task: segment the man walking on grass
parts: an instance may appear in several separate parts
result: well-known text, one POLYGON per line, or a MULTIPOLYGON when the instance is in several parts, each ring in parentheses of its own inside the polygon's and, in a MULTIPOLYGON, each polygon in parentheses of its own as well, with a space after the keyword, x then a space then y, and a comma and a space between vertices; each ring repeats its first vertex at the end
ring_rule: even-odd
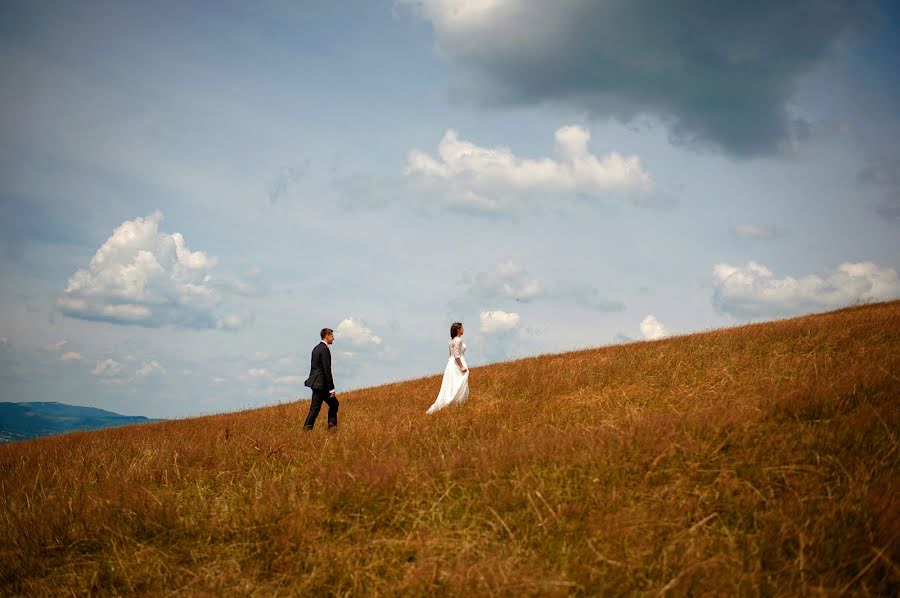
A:
POLYGON ((322 405, 323 401, 328 404, 328 414, 327 418, 329 431, 336 428, 339 403, 336 396, 331 367, 331 356, 329 346, 333 343, 334 337, 333 329, 323 328, 320 333, 321 342, 312 349, 310 374, 304 385, 312 389, 312 397, 308 414, 304 426, 304 430, 312 430, 322 405))

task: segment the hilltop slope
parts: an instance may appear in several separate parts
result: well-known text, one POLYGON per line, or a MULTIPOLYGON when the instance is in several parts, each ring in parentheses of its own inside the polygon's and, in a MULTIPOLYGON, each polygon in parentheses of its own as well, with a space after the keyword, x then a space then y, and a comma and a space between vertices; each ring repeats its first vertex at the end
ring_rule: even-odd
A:
POLYGON ((896 595, 900 589, 898 432, 900 428, 900 301, 668 339, 521 360, 473 370, 469 404, 428 417, 424 413, 440 386, 437 376, 343 394, 339 432, 300 432, 307 402, 230 414, 52 437, 0 447, 0 593, 30 594, 95 592, 414 594, 759 594, 896 595))

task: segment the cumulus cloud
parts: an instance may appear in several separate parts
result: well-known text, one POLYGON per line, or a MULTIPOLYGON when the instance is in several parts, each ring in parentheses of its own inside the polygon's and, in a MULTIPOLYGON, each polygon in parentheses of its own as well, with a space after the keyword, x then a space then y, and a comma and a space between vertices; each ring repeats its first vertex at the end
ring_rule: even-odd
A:
POLYGON ((413 150, 408 157, 404 173, 426 187, 447 190, 447 201, 481 212, 496 212, 511 208, 513 203, 525 193, 598 195, 613 192, 629 194, 636 198, 650 194, 654 187, 651 177, 643 168, 638 156, 624 157, 614 151, 600 158, 590 152, 588 145, 590 134, 585 128, 577 126, 565 126, 556 131, 555 158, 528 159, 517 156, 507 147, 483 147, 460 138, 457 132, 448 130, 439 144, 437 158, 419 150, 413 150))
POLYGON ((61 355, 59 359, 64 362, 75 361, 86 361, 86 358, 81 354, 77 352, 66 352, 61 355))
POLYGON ((348 317, 341 321, 335 330, 335 339, 348 340, 352 346, 359 348, 371 348, 380 346, 383 340, 378 336, 358 318, 352 317, 348 317))
POLYGON ((669 331, 654 315, 650 314, 643 319, 640 324, 640 330, 644 339, 649 340, 654 340, 663 338, 669 335, 669 331))
POLYGON ((866 19, 869 7, 864 3, 812 0, 781 2, 771 0, 742 4, 738 11, 730 3, 674 3, 668 0, 568 0, 560 3, 541 0, 398 0, 432 24, 441 54, 461 69, 463 89, 473 98, 495 105, 535 104, 550 101, 566 103, 595 116, 613 116, 626 121, 642 114, 655 114, 668 125, 673 141, 717 145, 738 156, 770 153, 791 136, 792 120, 786 108, 798 79, 809 72, 827 56, 838 39, 866 19))
POLYGON ((795 314, 838 308, 861 302, 889 300, 900 297, 900 282, 896 271, 891 268, 879 266, 871 262, 843 263, 836 268, 822 275, 811 274, 798 278, 789 277, 776 278, 770 269, 752 260, 741 268, 722 262, 713 267, 713 305, 721 312, 744 318, 795 314))
POLYGON ((264 368, 251 368, 246 371, 248 375, 253 378, 260 378, 269 377, 270 375, 269 371, 264 368))
POLYGON ((747 239, 754 239, 769 240, 774 239, 777 235, 776 227, 773 225, 764 226, 752 224, 742 224, 735 227, 734 232, 739 237, 747 239))
POLYGON ((514 330, 520 321, 520 317, 518 313, 510 313, 500 310, 489 311, 481 312, 480 319, 481 332, 487 334, 508 332, 514 330))
POLYGON ((146 217, 123 222, 95 253, 87 269, 80 269, 69 279, 67 287, 56 303, 64 314, 74 318, 155 327, 166 325, 202 329, 234 326, 237 321, 228 317, 222 322, 215 312, 223 299, 214 282, 212 272, 218 260, 201 251, 191 251, 180 233, 163 233, 158 230, 164 215, 159 210, 146 217))

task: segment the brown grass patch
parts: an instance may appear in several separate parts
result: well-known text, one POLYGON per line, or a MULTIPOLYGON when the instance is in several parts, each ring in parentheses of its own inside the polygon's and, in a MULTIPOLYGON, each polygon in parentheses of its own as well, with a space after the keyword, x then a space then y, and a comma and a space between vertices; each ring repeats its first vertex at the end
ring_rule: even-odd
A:
POLYGON ((900 592, 898 435, 900 431, 900 301, 783 321, 560 355, 547 355, 474 370, 470 403, 429 417, 424 413, 441 383, 435 376, 343 394, 340 431, 301 433, 307 402, 236 413, 39 439, 0 447, 0 594, 195 594, 590 595, 603 594, 748 595, 896 595, 900 592))

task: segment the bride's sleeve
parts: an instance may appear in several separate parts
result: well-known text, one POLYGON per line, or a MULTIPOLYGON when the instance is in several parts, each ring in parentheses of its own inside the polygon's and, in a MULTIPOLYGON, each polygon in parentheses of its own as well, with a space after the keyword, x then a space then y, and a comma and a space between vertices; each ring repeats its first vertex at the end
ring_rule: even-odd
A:
POLYGON ((451 347, 451 353, 454 358, 461 358, 461 338, 457 337, 452 340, 451 347))

